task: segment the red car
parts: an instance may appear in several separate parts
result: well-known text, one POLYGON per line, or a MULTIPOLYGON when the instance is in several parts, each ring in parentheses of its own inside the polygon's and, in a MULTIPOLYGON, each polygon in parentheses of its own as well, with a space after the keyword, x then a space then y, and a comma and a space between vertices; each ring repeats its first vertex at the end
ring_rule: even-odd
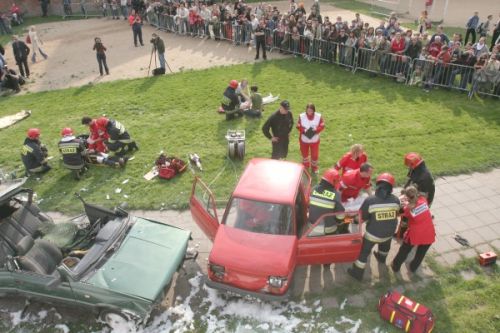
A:
POLYGON ((195 179, 190 200, 191 213, 194 220, 214 244, 209 256, 207 284, 211 287, 247 295, 251 295, 271 300, 281 300, 287 298, 296 265, 304 265, 349 262, 356 260, 360 252, 362 240, 361 224, 349 224, 349 233, 334 235, 324 235, 324 219, 334 217, 334 213, 322 215, 312 226, 307 222, 309 196, 311 185, 311 177, 301 164, 290 162, 257 158, 251 160, 242 175, 228 203, 221 222, 218 217, 215 198, 207 187, 199 178, 195 179))

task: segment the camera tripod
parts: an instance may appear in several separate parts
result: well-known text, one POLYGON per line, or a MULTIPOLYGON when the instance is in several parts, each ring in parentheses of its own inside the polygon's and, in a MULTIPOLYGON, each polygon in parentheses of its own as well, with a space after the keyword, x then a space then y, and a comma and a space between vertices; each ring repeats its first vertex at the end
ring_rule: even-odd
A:
MULTIPOLYGON (((155 68, 157 68, 157 61, 156 56, 154 56, 156 49, 156 48, 153 44, 152 48, 149 65, 148 68, 148 72, 147 76, 149 76, 151 64, 152 64, 152 60, 154 57, 155 63, 155 68)), ((165 59, 165 64, 168 69, 171 72, 169 73, 173 73, 172 69, 171 69, 166 60, 166 57, 165 59)))

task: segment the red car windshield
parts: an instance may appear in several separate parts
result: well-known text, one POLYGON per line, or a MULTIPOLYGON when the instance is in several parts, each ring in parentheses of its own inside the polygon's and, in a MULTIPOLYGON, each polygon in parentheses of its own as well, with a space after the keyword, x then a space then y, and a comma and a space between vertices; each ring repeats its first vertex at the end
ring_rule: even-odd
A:
POLYGON ((257 233, 271 234, 276 235, 293 235, 293 226, 292 211, 291 207, 286 205, 269 203, 238 198, 233 198, 230 206, 228 210, 223 223, 228 226, 257 233))

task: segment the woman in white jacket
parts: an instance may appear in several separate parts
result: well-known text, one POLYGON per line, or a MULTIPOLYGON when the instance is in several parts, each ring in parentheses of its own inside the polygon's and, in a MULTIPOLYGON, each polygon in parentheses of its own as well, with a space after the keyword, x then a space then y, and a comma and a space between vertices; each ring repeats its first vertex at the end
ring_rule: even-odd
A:
POLYGON ((28 32, 32 47, 32 54, 31 59, 34 64, 36 61, 36 55, 37 51, 39 52, 42 57, 43 55, 44 59, 48 59, 48 55, 44 53, 42 49, 39 47, 44 44, 43 43, 39 38, 35 29, 35 26, 31 25, 29 29, 29 32, 28 32))

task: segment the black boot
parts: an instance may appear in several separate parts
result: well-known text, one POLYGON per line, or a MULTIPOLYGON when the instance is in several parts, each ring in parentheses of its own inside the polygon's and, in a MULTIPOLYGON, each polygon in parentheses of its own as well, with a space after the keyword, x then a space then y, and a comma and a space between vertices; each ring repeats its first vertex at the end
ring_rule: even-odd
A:
POLYGON ((130 151, 135 150, 139 150, 139 148, 136 143, 135 141, 134 141, 130 143, 129 142, 128 147, 130 151))
POLYGON ((378 253, 380 252, 376 251, 375 250, 374 255, 378 262, 385 265, 386 263, 386 257, 388 256, 378 253))
POLYGON ((364 272, 364 269, 362 269, 353 264, 353 266, 347 270, 347 272, 350 276, 359 281, 362 281, 364 272))

